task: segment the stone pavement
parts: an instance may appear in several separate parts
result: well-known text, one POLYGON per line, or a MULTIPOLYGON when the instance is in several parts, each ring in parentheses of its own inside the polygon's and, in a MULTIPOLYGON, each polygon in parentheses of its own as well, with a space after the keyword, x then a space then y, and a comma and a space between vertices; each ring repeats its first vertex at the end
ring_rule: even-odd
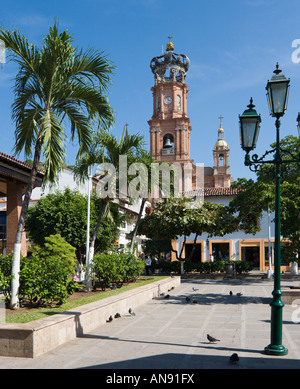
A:
MULTIPOLYGON (((34 359, 0 357, 0 369, 76 369, 80 368, 101 369, 228 369, 300 369, 300 305, 285 305, 283 312, 283 345, 290 351, 286 357, 270 356, 263 353, 264 347, 270 343, 270 306, 273 281, 266 279, 223 280, 201 279, 182 279, 179 287, 171 291, 169 299, 157 298, 137 308, 132 307, 136 315, 125 315, 57 348, 50 352, 34 359), (239 363, 232 365, 228 359, 234 352, 239 354, 239 363), (221 341, 209 344, 206 337, 208 333, 221 341), (191 301, 197 300, 198 304, 186 303, 186 297, 190 297, 191 301), (238 292, 242 293, 241 297, 236 296, 238 292), (234 296, 228 295, 231 290, 234 296)), ((282 286, 299 286, 299 279, 282 280, 282 286)))

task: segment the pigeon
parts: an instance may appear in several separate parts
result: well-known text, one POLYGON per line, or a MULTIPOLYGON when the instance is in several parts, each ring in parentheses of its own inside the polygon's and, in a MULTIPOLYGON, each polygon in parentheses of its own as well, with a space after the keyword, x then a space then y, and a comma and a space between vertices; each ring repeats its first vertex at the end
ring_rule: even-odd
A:
POLYGON ((240 293, 237 293, 237 296, 240 297, 242 296, 242 293, 238 292, 240 293))
POLYGON ((198 304, 198 301, 197 300, 193 300, 192 303, 193 304, 198 304))
POLYGON ((193 287, 192 290, 194 291, 198 291, 199 289, 193 287))
POLYGON ((116 318, 120 318, 121 317, 120 313, 117 312, 114 317, 116 318))
POLYGON ((188 297, 186 297, 186 302, 189 303, 190 302, 190 298, 188 297))
POLYGON ((231 292, 230 290, 229 295, 232 296, 233 294, 232 290, 231 292))
POLYGON ((238 354, 237 353, 233 353, 230 358, 230 362, 233 363, 237 363, 239 360, 238 354))
POLYGON ((167 299, 171 296, 168 294, 163 298, 167 299))
POLYGON ((160 293, 160 296, 165 296, 165 293, 160 293))
POLYGON ((135 313, 131 310, 133 309, 129 308, 129 311, 128 311, 130 315, 135 316, 135 313))
POLYGON ((213 337, 208 334, 207 335, 207 340, 208 338, 209 342, 214 343, 217 341, 221 341, 213 337))
POLYGON ((113 321, 113 317, 110 315, 109 319, 105 321, 108 323, 113 321))

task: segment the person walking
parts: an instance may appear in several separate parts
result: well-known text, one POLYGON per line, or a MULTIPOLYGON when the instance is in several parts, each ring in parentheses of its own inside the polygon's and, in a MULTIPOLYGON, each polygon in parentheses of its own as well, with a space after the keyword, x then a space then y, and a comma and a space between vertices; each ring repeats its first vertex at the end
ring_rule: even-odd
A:
POLYGON ((148 276, 150 275, 150 271, 152 262, 150 257, 148 256, 146 256, 145 259, 145 263, 146 275, 148 276))

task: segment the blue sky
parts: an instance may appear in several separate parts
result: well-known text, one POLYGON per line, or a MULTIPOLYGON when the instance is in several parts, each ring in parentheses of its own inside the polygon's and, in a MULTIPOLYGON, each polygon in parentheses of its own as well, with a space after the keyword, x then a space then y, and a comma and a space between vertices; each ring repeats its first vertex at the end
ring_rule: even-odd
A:
MULTIPOLYGON (((187 110, 191 121, 191 157, 195 162, 213 166, 212 150, 216 141, 220 115, 224 116, 223 123, 225 137, 231 150, 230 157, 231 173, 234 178, 243 177, 251 178, 255 177, 243 163, 244 155, 239 143, 238 115, 243 112, 252 96, 257 110, 262 116, 262 124, 256 152, 260 155, 275 141, 275 123, 268 111, 265 90, 267 80, 271 78, 277 61, 286 76, 291 79, 291 86, 288 110, 282 119, 281 137, 291 134, 297 135, 296 120, 300 107, 300 63, 292 62, 293 41, 300 38, 300 3, 296 0, 243 0, 211 1, 193 0, 87 0, 83 2, 78 0, 26 1, 14 0, 14 2, 2 2, 0 12, 0 23, 7 29, 19 29, 33 43, 39 45, 53 23, 54 18, 58 16, 60 29, 67 29, 74 36, 76 45, 85 48, 91 47, 105 52, 116 67, 109 93, 110 103, 115 112, 116 122, 113 132, 119 137, 127 121, 129 133, 141 133, 149 148, 149 129, 147 121, 152 117, 152 87, 155 81, 149 65, 152 58, 161 54, 172 34, 175 52, 186 54, 191 62, 186 81, 189 87, 187 110)), ((12 63, 6 63, 0 70, 0 151, 11 154, 14 143, 14 124, 11 118, 12 91, 16 69, 12 63)), ((66 163, 73 164, 77 150, 76 144, 68 144, 66 163)))

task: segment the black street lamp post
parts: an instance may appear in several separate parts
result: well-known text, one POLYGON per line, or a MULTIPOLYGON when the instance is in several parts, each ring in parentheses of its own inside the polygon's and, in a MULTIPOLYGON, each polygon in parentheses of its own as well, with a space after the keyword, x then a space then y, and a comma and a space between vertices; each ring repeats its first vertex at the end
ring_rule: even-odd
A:
MULTIPOLYGON (((273 164, 275 167, 275 182, 276 186, 275 195, 275 239, 274 272, 274 289, 272 293, 273 297, 271 304, 271 343, 265 349, 265 353, 273 355, 285 355, 289 352, 282 344, 282 312, 284 304, 281 299, 282 294, 280 285, 281 279, 280 271, 281 261, 281 243, 280 220, 280 195, 281 165, 284 163, 300 162, 300 155, 296 156, 296 160, 294 154, 292 160, 282 159, 282 155, 286 152, 280 148, 280 122, 279 118, 283 116, 287 107, 289 91, 289 80, 282 74, 277 62, 273 77, 268 82, 266 87, 270 113, 276 120, 276 148, 267 151, 260 159, 256 153, 250 158, 249 152, 255 148, 258 137, 261 118, 254 109, 253 101, 251 97, 249 109, 239 116, 241 147, 246 151, 245 160, 245 165, 249 167, 251 171, 257 172, 261 164, 273 164), (274 156, 272 160, 266 160, 265 157, 273 152, 274 156)), ((298 117, 300 123, 300 114, 298 117)))

